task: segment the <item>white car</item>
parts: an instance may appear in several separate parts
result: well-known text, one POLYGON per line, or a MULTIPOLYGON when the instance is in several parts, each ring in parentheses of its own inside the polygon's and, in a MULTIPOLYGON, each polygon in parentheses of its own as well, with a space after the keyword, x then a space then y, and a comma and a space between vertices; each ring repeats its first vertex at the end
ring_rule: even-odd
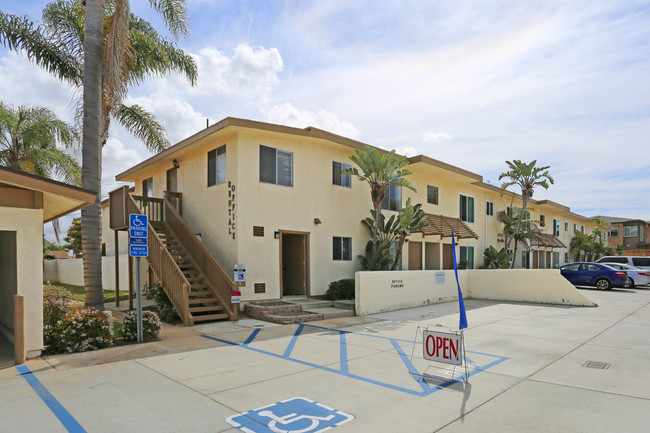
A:
POLYGON ((625 287, 633 287, 636 285, 650 285, 650 271, 648 270, 625 264, 617 263, 612 263, 604 262, 603 264, 618 270, 624 271, 627 275, 628 282, 625 287))

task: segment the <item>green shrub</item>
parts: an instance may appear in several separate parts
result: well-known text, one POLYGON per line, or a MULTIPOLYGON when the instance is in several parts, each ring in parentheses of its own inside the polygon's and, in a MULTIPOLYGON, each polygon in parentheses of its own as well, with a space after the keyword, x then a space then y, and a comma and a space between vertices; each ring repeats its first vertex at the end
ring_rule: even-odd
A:
POLYGON ((324 297, 325 299, 330 300, 340 300, 355 299, 355 279, 342 279, 341 280, 335 281, 329 284, 329 287, 324 297))
POLYGON ((43 292, 43 330, 44 344, 51 348, 57 346, 59 341, 59 332, 57 328, 57 323, 62 320, 65 315, 70 309, 70 304, 74 301, 73 294, 67 290, 51 286, 45 286, 43 292))
POLYGON ((49 349, 54 352, 80 352, 99 349, 112 346, 114 337, 111 333, 108 315, 93 308, 88 309, 72 310, 64 315, 53 327, 52 344, 49 349))
MULTIPOLYGON (((158 316, 155 312, 147 311, 143 311, 142 316, 143 336, 143 340, 147 341, 155 339, 159 334, 161 327, 161 322, 158 316)), ((137 341, 137 311, 129 311, 124 318, 122 329, 122 334, 125 340, 130 341, 137 341)))
POLYGON ((180 321, 180 317, 174 307, 163 288, 160 284, 151 284, 151 290, 154 299, 159 306, 160 310, 158 315, 161 320, 167 323, 175 323, 180 321))

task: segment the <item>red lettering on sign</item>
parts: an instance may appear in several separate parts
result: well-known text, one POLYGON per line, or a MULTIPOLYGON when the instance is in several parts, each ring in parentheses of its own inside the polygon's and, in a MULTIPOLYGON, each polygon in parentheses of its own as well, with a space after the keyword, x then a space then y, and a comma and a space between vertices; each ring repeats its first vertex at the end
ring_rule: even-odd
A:
POLYGON ((434 356, 435 352, 435 344, 434 337, 431 335, 427 335, 425 343, 425 349, 428 356, 434 356))
POLYGON ((437 356, 441 356, 440 353, 440 349, 444 348, 443 347, 443 338, 439 337, 436 337, 436 348, 437 356))
POLYGON ((457 359, 460 357, 458 356, 459 350, 459 340, 456 340, 455 344, 455 346, 453 341, 450 341, 450 344, 451 350, 453 353, 453 359, 457 359))

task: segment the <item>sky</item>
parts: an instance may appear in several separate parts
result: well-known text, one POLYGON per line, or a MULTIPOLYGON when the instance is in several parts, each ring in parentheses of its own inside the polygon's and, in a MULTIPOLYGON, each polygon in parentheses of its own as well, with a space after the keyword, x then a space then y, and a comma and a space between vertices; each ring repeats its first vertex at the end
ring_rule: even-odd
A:
MULTIPOLYGON (((172 144, 222 119, 230 116, 300 127, 313 126, 408 156, 423 154, 482 175, 486 181, 499 186, 498 175, 507 170, 506 160, 538 161, 538 165, 548 165, 556 184, 535 191, 534 198, 556 201, 585 216, 607 215, 650 220, 650 1, 559 1, 481 0, 471 1, 331 0, 323 1, 187 0, 192 35, 175 43, 196 58, 199 70, 198 84, 192 88, 180 75, 152 79, 129 91, 128 100, 151 110, 166 127, 172 144)), ((73 120, 75 93, 20 55, 0 47, 0 101, 50 107, 64 120, 73 120)), ((152 155, 143 145, 114 123, 103 153, 102 194, 121 186, 114 176, 152 155)), ((40 21, 46 1, 2 0, 0 10, 40 21)), ((171 37, 147 1, 131 0, 132 12, 148 20, 167 37, 171 37)), ((46 237, 53 240, 51 227, 45 226, 46 237)), ((72 217, 66 217, 61 224, 66 228, 72 217)))

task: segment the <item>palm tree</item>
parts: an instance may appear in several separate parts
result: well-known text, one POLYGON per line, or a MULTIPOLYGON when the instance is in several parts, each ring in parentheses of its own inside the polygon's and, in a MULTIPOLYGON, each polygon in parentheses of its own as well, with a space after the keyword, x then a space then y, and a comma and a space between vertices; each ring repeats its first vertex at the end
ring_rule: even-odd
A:
POLYGON ((589 261, 592 257, 595 250, 593 237, 577 230, 576 230, 570 242, 569 251, 574 258, 578 262, 581 252, 585 252, 585 259, 589 261))
POLYGON ((406 157, 398 155, 393 150, 388 153, 381 153, 376 149, 368 146, 363 150, 355 150, 356 155, 351 156, 350 159, 358 166, 362 173, 355 167, 353 167, 342 172, 343 175, 356 175, 360 180, 365 181, 370 185, 371 193, 371 197, 375 218, 371 235, 372 237, 372 249, 373 255, 377 250, 377 246, 380 235, 379 224, 382 216, 381 211, 381 205, 384 199, 385 193, 391 185, 405 187, 415 192, 416 190, 409 181, 403 178, 412 173, 404 168, 408 163, 406 157))
MULTIPOLYGON (((528 163, 524 163, 519 160, 506 161, 509 167, 509 170, 500 174, 499 180, 508 179, 501 184, 501 194, 503 194, 507 188, 513 185, 517 185, 521 188, 522 202, 522 206, 518 223, 515 232, 520 233, 520 226, 523 222, 526 209, 529 199, 533 197, 534 189, 539 186, 548 189, 550 184, 554 184, 554 180, 551 176, 548 170, 551 166, 536 167, 537 160, 528 163)), ((514 267, 514 259, 511 266, 514 267)), ((515 243, 515 251, 517 246, 515 243)))
MULTIPOLYGON (((122 102, 130 86, 140 83, 149 76, 160 76, 173 72, 182 73, 193 86, 197 77, 197 67, 192 57, 159 35, 149 23, 130 13, 128 0, 58 0, 47 5, 43 13, 44 28, 36 25, 28 19, 0 13, 0 39, 8 48, 18 52, 25 52, 29 58, 64 81, 83 88, 83 108, 82 187, 98 192, 96 202, 82 211, 84 256, 84 277, 86 288, 86 305, 103 309, 101 278, 101 229, 100 225, 101 169, 101 147, 107 140, 111 117, 144 142, 151 152, 161 151, 169 145, 164 129, 151 114, 137 105, 127 106, 122 102)), ((189 35, 189 25, 184 0, 149 0, 150 5, 161 15, 163 23, 176 38, 189 35)))
POLYGON ((402 254, 402 250, 407 236, 414 232, 422 231, 428 224, 425 213, 421 208, 421 204, 412 205, 410 197, 408 198, 406 204, 403 209, 400 210, 398 217, 398 221, 399 225, 396 232, 399 234, 398 241, 397 252, 391 270, 396 270, 397 266, 402 254))
MULTIPOLYGON (((47 178, 56 179, 79 186, 81 171, 79 164, 73 156, 65 152, 59 146, 70 149, 74 147, 76 140, 75 131, 47 108, 39 107, 20 106, 15 108, 0 101, 0 165, 47 178)), ((58 220, 53 220, 52 223, 57 241, 61 240, 58 220)))
MULTIPOLYGON (((510 246, 510 242, 514 242, 512 257, 516 258, 517 249, 520 242, 527 242, 535 239, 540 232, 537 221, 530 218, 530 212, 526 211, 523 212, 523 220, 521 220, 522 216, 521 209, 513 206, 497 213, 497 221, 503 225, 503 229, 506 253, 510 246)), ((514 268, 515 260, 513 259, 509 267, 514 268)))

